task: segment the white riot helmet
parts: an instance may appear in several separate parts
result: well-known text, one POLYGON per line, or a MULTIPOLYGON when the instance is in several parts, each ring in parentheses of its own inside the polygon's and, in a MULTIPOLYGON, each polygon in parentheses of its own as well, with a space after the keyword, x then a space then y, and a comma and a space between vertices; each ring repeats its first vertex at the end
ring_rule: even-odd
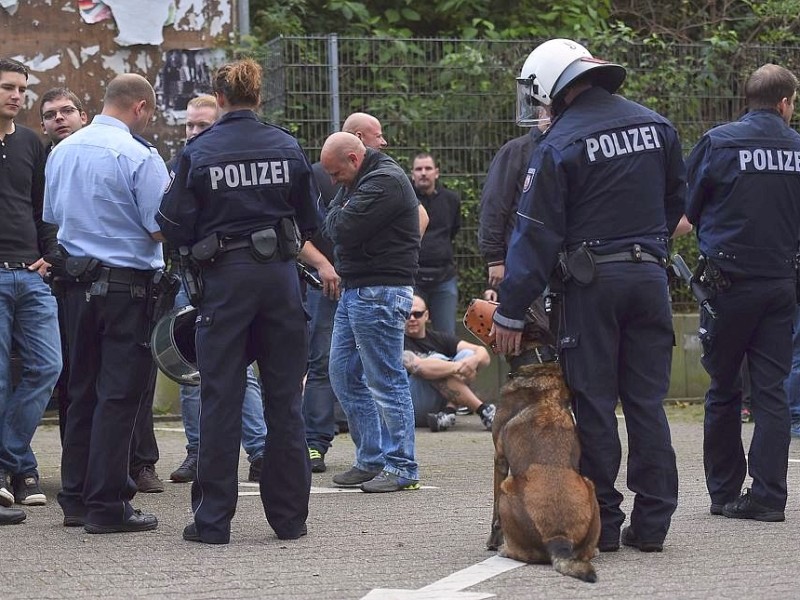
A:
POLYGON ((612 93, 616 92, 625 79, 626 71, 622 66, 593 58, 587 49, 577 42, 566 39, 553 39, 539 45, 528 56, 517 79, 517 124, 534 124, 539 118, 538 105, 552 106, 570 83, 592 70, 592 81, 612 93))

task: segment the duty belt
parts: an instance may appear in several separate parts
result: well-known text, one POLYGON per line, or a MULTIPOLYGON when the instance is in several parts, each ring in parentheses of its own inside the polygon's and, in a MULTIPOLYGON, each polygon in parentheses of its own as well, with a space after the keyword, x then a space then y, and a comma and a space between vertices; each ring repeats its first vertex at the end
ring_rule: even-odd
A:
POLYGON ((665 267, 667 260, 641 250, 637 244, 632 250, 624 252, 620 252, 609 254, 599 254, 593 253, 593 259, 595 264, 622 262, 653 263, 665 267))

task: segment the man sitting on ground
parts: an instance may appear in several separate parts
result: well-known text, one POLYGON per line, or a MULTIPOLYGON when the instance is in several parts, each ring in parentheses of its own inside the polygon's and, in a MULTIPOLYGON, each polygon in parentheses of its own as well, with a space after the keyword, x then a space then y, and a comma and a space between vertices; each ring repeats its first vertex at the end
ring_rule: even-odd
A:
POLYGON ((474 380, 478 370, 489 365, 490 356, 484 347, 461 340, 449 333, 435 331, 426 327, 429 316, 427 305, 421 296, 415 294, 410 316, 405 325, 404 354, 404 365, 408 372, 415 415, 416 426, 428 425, 433 432, 444 431, 455 424, 456 409, 460 406, 464 406, 479 414, 485 428, 491 430, 496 409, 495 404, 484 404, 469 387, 474 380))

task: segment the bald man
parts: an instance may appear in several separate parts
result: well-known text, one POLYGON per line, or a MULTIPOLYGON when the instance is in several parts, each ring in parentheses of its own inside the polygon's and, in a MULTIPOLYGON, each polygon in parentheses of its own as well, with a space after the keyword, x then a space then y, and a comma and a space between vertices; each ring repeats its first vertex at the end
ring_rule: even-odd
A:
POLYGON ((138 135, 145 130, 155 111, 155 94, 149 82, 138 74, 121 74, 107 85, 102 112, 88 125, 61 141, 52 151, 46 165, 44 221, 58 225, 58 242, 70 259, 52 262, 56 288, 63 297, 70 366, 68 389, 70 401, 61 462, 62 489, 58 496, 66 527, 83 526, 87 533, 135 532, 157 528, 157 517, 134 510, 130 503, 137 488, 128 473, 129 452, 153 362, 147 345, 150 326, 148 299, 155 272, 163 268, 161 236, 155 217, 168 177, 165 165, 153 147, 138 135))
MULTIPOLYGON (((337 427, 342 431, 347 425, 337 406, 337 399, 331 386, 328 367, 334 314, 337 308, 340 278, 334 267, 333 248, 331 241, 320 231, 305 244, 300 254, 300 260, 313 268, 323 285, 323 290, 308 289, 306 307, 311 317, 308 369, 304 395, 303 408, 306 427, 306 439, 313 472, 326 472, 325 456, 332 444, 337 427)), ((369 113, 357 112, 347 117, 342 126, 343 131, 356 136, 365 147, 380 151, 388 145, 379 120, 369 113)), ((312 168, 326 210, 339 189, 324 170, 321 163, 317 161, 312 168)), ((430 219, 421 203, 418 207, 421 237, 430 219)))
POLYGON ((355 461, 351 469, 333 477, 334 484, 346 487, 360 486, 364 492, 389 492, 419 489, 419 474, 414 452, 414 415, 409 386, 402 359, 405 322, 410 313, 413 299, 412 287, 417 266, 420 239, 418 201, 410 182, 402 168, 391 158, 371 148, 366 148, 358 135, 339 131, 328 138, 321 151, 321 164, 334 182, 342 186, 330 206, 325 223, 326 232, 334 244, 335 267, 342 280, 342 290, 335 316, 330 353, 330 378, 333 389, 347 416, 356 451, 355 461))

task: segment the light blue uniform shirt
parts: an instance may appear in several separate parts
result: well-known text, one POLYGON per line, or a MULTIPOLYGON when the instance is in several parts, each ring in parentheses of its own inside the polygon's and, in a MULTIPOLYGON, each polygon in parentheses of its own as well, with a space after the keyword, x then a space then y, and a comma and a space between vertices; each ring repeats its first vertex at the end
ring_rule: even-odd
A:
POLYGON ((155 219, 163 193, 169 179, 165 164, 154 148, 145 145, 133 137, 128 127, 116 118, 97 114, 91 124, 68 136, 54 148, 47 160, 43 220, 58 225, 58 240, 72 256, 92 256, 108 266, 133 268, 143 270, 164 267, 161 244, 153 240, 150 233, 160 231, 155 219))

